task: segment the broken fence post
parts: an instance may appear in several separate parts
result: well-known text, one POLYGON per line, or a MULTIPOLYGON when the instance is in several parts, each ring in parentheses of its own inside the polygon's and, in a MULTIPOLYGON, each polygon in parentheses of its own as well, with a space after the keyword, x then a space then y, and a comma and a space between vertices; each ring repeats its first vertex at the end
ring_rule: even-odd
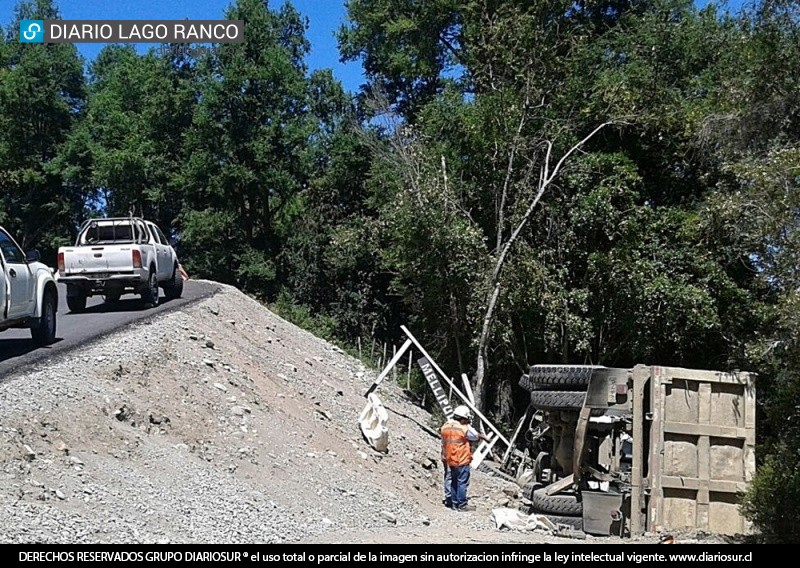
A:
MULTIPOLYGON (((397 380, 397 367, 395 364, 392 368, 393 378, 396 384, 397 380)), ((393 343, 393 360, 395 359, 397 351, 397 347, 393 343)))
POLYGON ((407 370, 407 390, 411 391, 410 390, 410 380, 412 364, 412 360, 413 350, 410 350, 409 353, 408 365, 407 370))
POLYGON ((369 388, 364 396, 367 397, 371 394, 384 379, 411 345, 412 341, 408 339, 385 368, 381 372, 377 378, 369 388))

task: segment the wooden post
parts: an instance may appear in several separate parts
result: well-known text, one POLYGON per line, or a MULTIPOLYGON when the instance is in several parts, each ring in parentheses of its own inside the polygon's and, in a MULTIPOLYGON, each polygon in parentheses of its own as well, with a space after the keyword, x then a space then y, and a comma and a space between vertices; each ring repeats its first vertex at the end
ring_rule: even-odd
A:
POLYGON ((411 340, 407 339, 406 341, 386 368, 383 369, 377 378, 364 395, 366 397, 375 390, 380 383, 387 376, 389 372, 397 363, 403 355, 405 351, 409 349, 412 344, 411 340))
POLYGON ((380 367, 385 359, 386 361, 387 349, 387 343, 384 343, 383 348, 383 354, 380 360, 378 367, 380 367))
POLYGON ((407 373, 407 390, 411 391, 410 390, 410 379, 412 364, 412 360, 413 350, 409 350, 409 355, 407 373))
MULTIPOLYGON (((394 382, 397 383, 397 368, 395 364, 392 369, 394 382)), ((393 360, 395 359, 397 351, 396 345, 393 344, 393 360)))
POLYGON ((362 356, 361 339, 359 335, 357 338, 357 343, 358 349, 359 359, 362 359, 362 356))
POLYGON ((533 408, 532 404, 529 404, 525 412, 521 418, 515 431, 511 439, 511 444, 508 448, 503 457, 501 462, 504 466, 506 464, 513 450, 513 444, 515 443, 524 423, 527 422, 529 416, 533 408))

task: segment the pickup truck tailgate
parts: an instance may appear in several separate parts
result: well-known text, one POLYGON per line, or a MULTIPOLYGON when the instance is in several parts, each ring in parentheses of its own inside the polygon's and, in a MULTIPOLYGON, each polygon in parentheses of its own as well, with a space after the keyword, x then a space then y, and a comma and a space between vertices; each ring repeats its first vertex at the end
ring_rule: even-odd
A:
POLYGON ((64 266, 66 275, 78 275, 83 274, 133 272, 132 246, 115 246, 100 246, 68 248, 64 249, 64 266))

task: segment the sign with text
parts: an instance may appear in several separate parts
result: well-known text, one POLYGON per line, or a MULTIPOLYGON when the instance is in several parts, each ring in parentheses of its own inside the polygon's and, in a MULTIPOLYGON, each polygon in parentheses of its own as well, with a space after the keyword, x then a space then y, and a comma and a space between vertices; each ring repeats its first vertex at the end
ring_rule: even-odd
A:
POLYGON ((20 25, 20 41, 24 43, 175 43, 179 44, 200 43, 244 43, 244 20, 21 20, 20 25))
POLYGON ((438 403, 444 414, 448 419, 452 418, 453 412, 452 408, 439 380, 434 369, 426 357, 422 357, 417 361, 427 381, 431 388, 438 403))

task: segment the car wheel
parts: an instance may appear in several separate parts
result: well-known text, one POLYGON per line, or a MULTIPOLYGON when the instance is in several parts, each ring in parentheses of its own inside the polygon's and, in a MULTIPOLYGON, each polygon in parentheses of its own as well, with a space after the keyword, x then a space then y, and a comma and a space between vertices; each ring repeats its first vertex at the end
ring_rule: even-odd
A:
POLYGON ((141 293, 141 298, 146 307, 154 307, 158 306, 159 292, 158 280, 155 271, 150 271, 148 281, 148 286, 146 290, 141 293))
POLYGON ((50 345, 56 340, 56 313, 57 307, 56 296, 51 292, 45 292, 42 308, 42 313, 36 326, 31 328, 31 332, 34 342, 40 345, 50 345))
POLYGON ((177 268, 174 268, 172 278, 164 288, 165 296, 171 300, 180 298, 183 291, 183 279, 177 268))
POLYGON ((67 295, 67 304, 70 312, 75 313, 80 313, 85 311, 86 307, 87 297, 85 292, 79 290, 75 295, 67 295))

